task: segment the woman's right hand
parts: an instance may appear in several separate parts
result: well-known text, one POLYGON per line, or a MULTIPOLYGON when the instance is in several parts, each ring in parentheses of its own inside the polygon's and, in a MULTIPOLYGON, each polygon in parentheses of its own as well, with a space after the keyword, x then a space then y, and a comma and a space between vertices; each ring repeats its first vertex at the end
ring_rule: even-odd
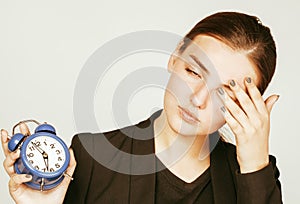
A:
MULTIPOLYGON (((1 135, 2 147, 6 158, 3 163, 3 165, 7 173, 10 177, 9 184, 9 191, 11 195, 15 202, 19 204, 24 203, 28 204, 28 203, 32 204, 39 203, 48 204, 46 203, 56 204, 63 203, 64 198, 71 180, 70 178, 66 177, 63 180, 58 186, 50 190, 41 192, 42 191, 35 190, 30 188, 23 183, 30 181, 32 179, 30 175, 22 174, 16 174, 14 169, 14 165, 15 161, 19 158, 20 154, 20 150, 16 150, 15 152, 10 152, 8 149, 8 132, 5 130, 1 130, 1 135)), ((69 149, 70 153, 70 162, 66 172, 68 175, 72 176, 74 172, 76 165, 74 154, 72 149, 69 149)), ((20 126, 20 132, 25 135, 30 135, 29 129, 26 124, 22 123, 20 126)))

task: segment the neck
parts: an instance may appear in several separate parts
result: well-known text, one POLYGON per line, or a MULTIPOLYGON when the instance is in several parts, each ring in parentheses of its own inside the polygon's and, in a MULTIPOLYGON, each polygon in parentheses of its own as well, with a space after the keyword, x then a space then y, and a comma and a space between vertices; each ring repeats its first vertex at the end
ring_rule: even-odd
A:
POLYGON ((163 111, 159 117, 154 121, 155 147, 155 152, 157 156, 164 165, 175 175, 184 181, 189 183, 193 181, 199 177, 210 165, 209 139, 207 135, 185 136, 177 133, 173 131, 171 127, 169 127, 164 111, 163 111))
POLYGON ((166 116, 164 110, 159 117, 154 121, 155 146, 155 151, 159 158, 170 165, 174 164, 174 162, 187 161, 193 161, 200 162, 209 159, 209 140, 208 135, 202 135, 188 136, 182 135, 174 131, 168 124, 166 116))

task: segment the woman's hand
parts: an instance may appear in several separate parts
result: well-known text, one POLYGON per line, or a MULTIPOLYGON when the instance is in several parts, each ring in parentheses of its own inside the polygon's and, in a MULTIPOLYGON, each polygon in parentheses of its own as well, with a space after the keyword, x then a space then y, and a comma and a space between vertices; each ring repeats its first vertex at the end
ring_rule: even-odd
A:
MULTIPOLYGON (((2 146, 4 153, 6 157, 3 163, 5 169, 7 173, 10 177, 9 184, 9 191, 11 195, 15 202, 19 204, 22 203, 31 203, 29 204, 41 203, 45 204, 49 203, 54 204, 63 203, 64 198, 67 190, 70 183, 70 178, 65 177, 61 184, 54 188, 50 190, 41 192, 37 190, 33 190, 23 183, 30 181, 32 179, 30 175, 22 174, 16 174, 13 166, 15 162, 20 156, 20 151, 18 150, 14 152, 10 152, 8 149, 8 134, 6 130, 1 130, 1 136, 2 146)), ((76 165, 76 161, 72 149, 70 149, 70 162, 66 172, 71 176, 73 175, 76 165)), ((29 129, 26 124, 20 124, 20 132, 25 135, 30 135, 29 129)))
POLYGON ((235 96, 231 96, 223 89, 219 89, 218 91, 225 105, 221 109, 224 114, 225 120, 234 133, 236 141, 237 158, 240 168, 241 173, 250 173, 261 169, 268 165, 269 161, 269 142, 270 120, 270 113, 274 104, 278 100, 279 96, 275 95, 270 96, 264 101, 258 89, 249 76, 244 82, 248 94, 233 80, 229 81, 229 86, 235 96))

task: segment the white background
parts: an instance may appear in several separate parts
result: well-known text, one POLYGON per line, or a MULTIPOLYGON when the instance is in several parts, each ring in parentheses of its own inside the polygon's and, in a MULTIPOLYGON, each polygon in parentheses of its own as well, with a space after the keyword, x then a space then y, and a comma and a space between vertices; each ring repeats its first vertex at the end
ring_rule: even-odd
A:
MULTIPOLYGON (((0 95, 0 127, 11 131, 11 127, 21 119, 34 118, 41 121, 45 121, 54 124, 59 134, 69 145, 73 134, 77 132, 74 124, 73 111, 73 94, 77 77, 82 67, 91 54, 104 43, 109 41, 118 36, 135 31, 152 29, 172 32, 183 36, 190 29, 202 18, 217 11, 241 11, 259 16, 263 23, 271 27, 278 49, 278 61, 277 70, 265 96, 271 93, 280 94, 280 98, 273 110, 270 143, 270 153, 276 156, 281 174, 280 178, 285 203, 299 203, 300 199, 299 188, 300 175, 298 171, 300 167, 299 160, 299 118, 300 110, 298 106, 300 97, 298 87, 300 72, 298 51, 300 31, 299 21, 300 17, 300 7, 298 1, 261 1, 257 0, 247 1, 202 1, 198 0, 190 1, 158 0, 144 1, 139 0, 129 1, 60 1, 56 0, 48 1, 28 0, 8 1, 0 0, 0 7, 0 95)), ((150 97, 151 92, 146 88, 144 92, 139 92, 129 105, 130 117, 134 122, 147 118, 154 108, 162 106, 162 90, 156 90, 155 95, 150 97)), ((97 120, 101 122, 101 130, 107 130, 115 128, 114 120, 111 114, 110 105, 104 105, 104 99, 109 103, 108 97, 111 90, 108 82, 107 86, 100 86, 107 89, 107 96, 102 92, 95 95, 95 107, 97 120)), ((0 171, 0 195, 1 203, 13 203, 7 188, 8 178, 1 164, 0 171)), ((154 55, 152 60, 147 58, 143 65, 151 63, 156 64, 153 60, 157 60, 165 67, 168 58, 154 55)), ((128 60, 120 64, 130 71, 130 61, 136 60, 128 60)), ((115 72, 112 76, 115 82, 121 75, 115 72)), ((4 161, 4 156, 0 152, 0 161, 4 161)))

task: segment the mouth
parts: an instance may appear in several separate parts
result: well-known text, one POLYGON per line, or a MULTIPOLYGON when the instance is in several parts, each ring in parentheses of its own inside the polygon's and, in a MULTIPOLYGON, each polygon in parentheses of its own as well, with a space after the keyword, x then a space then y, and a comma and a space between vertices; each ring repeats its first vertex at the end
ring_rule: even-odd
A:
POLYGON ((187 122, 192 124, 196 124, 200 122, 200 120, 192 113, 186 109, 182 108, 183 107, 178 106, 179 110, 179 114, 183 120, 187 122))

